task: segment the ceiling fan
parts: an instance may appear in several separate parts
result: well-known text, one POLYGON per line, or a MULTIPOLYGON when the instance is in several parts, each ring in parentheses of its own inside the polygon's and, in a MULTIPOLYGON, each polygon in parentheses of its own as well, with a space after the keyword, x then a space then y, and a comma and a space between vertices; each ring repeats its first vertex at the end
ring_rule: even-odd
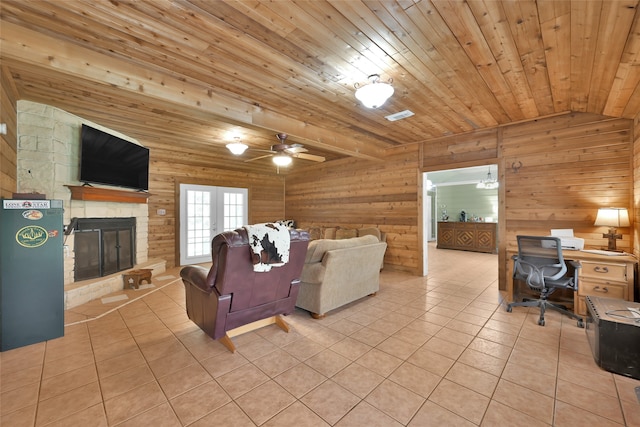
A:
POLYGON ((244 162, 249 162, 268 157, 273 157, 273 161, 279 166, 285 166, 291 163, 292 158, 296 158, 318 162, 325 162, 325 157, 317 155, 309 154, 307 149, 303 145, 298 143, 291 144, 285 143, 288 135, 284 133, 279 133, 275 135, 279 142, 279 144, 272 145, 270 150, 265 150, 255 149, 252 151, 260 151, 270 153, 265 155, 246 160, 244 162))

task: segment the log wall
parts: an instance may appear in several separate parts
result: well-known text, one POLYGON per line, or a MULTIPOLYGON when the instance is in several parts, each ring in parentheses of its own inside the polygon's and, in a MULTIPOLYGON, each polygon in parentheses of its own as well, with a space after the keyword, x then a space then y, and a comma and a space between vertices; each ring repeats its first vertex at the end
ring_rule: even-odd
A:
MULTIPOLYGON (((598 208, 605 206, 633 207, 632 146, 633 123, 626 119, 616 119, 581 113, 571 113, 469 134, 436 139, 419 145, 390 150, 384 163, 357 161, 333 162, 287 178, 286 199, 286 216, 297 220, 303 225, 344 226, 377 225, 391 237, 384 264, 392 268, 421 274, 420 195, 420 173, 430 171, 497 163, 500 183, 499 246, 501 285, 505 284, 507 250, 515 249, 516 235, 527 233, 545 235, 553 228, 572 228, 579 237, 585 238, 587 247, 600 248, 607 243, 601 236, 605 229, 593 225, 598 208)), ((623 240, 618 242, 619 247, 628 251, 634 246, 631 228, 622 228, 623 240)))
MULTIPOLYGON (((594 227, 594 223, 598 208, 611 206, 633 208, 633 176, 632 172, 633 146, 633 129, 631 121, 577 113, 505 127, 503 135, 501 151, 505 166, 505 204, 506 240, 511 248, 515 248, 515 234, 548 233, 551 228, 573 228, 576 234, 585 239, 585 246, 599 248, 607 244, 601 233, 608 231, 606 227, 594 227)), ((631 227, 618 229, 623 239, 617 242, 620 249, 631 251, 633 246, 631 227)))
POLYGON ((7 135, 0 134, 0 197, 5 198, 11 198, 13 193, 17 191, 17 113, 16 108, 18 96, 10 76, 6 69, 0 69, 0 123, 6 124, 7 130, 7 135))
MULTIPOLYGON (((634 190, 634 205, 633 203, 634 211, 634 224, 640 224, 640 112, 634 120, 634 133, 633 156, 633 168, 634 190)), ((636 257, 640 256, 640 227, 635 226, 634 229, 634 240, 633 253, 636 257)))
MULTIPOLYGON (((515 234, 546 234, 550 228, 573 228, 578 236, 586 238, 587 246, 600 247, 607 243, 602 237, 603 228, 593 226, 597 209, 602 206, 637 206, 640 200, 640 137, 632 138, 640 133, 640 120, 613 119, 584 113, 572 113, 465 135, 451 137, 390 149, 384 162, 347 159, 314 165, 302 172, 292 173, 285 177, 280 175, 242 172, 189 164, 159 150, 152 151, 149 208, 149 258, 165 258, 168 266, 177 265, 178 185, 187 183, 249 188, 250 222, 264 222, 284 218, 297 220, 300 226, 340 226, 352 228, 375 225, 387 233, 389 246, 384 263, 394 269, 421 275, 421 172, 484 164, 498 163, 500 221, 498 232, 502 285, 506 263, 506 251, 515 249, 515 234), (166 209, 164 217, 157 214, 158 209, 166 209)), ((2 84, 2 121, 8 124, 8 135, 0 137, 2 145, 2 197, 9 197, 16 188, 15 104, 10 85, 2 84)), ((638 253, 638 236, 631 231, 634 227, 619 229, 624 238, 617 243, 620 248, 638 253)), ((640 220, 635 208, 634 222, 640 220)))
POLYGON ((314 165, 303 172, 288 174, 286 182, 286 216, 297 221, 299 227, 311 227, 309 226, 356 228, 376 226, 386 233, 388 248, 385 255, 385 265, 389 265, 398 270, 416 273, 421 262, 421 252, 418 223, 417 218, 421 201, 418 190, 420 181, 418 172, 419 148, 418 144, 390 150, 384 162, 347 159, 314 165))
POLYGON ((270 175, 255 173, 246 173, 230 170, 186 164, 177 159, 165 156, 158 150, 151 150, 151 155, 149 191, 151 195, 148 200, 149 208, 149 258, 160 258, 167 261, 167 267, 179 265, 179 184, 192 184, 244 188, 248 188, 249 204, 249 223, 259 223, 284 219, 284 178, 280 175, 270 175), (166 215, 162 216, 158 214, 158 209, 166 209, 166 215))

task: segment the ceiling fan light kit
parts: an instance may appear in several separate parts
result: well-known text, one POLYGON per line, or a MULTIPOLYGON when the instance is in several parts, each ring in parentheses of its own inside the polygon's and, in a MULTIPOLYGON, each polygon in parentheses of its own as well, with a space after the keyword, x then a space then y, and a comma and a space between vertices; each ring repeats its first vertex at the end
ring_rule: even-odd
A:
POLYGON ((325 162, 325 157, 308 153, 308 150, 301 144, 297 143, 289 144, 285 142, 288 136, 286 133, 279 133, 275 135, 280 143, 272 145, 269 150, 257 149, 251 149, 249 150, 264 152, 268 154, 245 160, 245 162, 250 162, 262 159, 268 157, 272 157, 273 163, 280 167, 286 167, 292 163, 293 158, 297 158, 317 162, 325 162))
POLYGON ((273 155, 272 161, 278 166, 287 166, 292 163, 292 159, 290 156, 283 154, 279 154, 274 156, 273 155))
POLYGON ((247 145, 240 142, 233 142, 235 143, 230 143, 226 145, 227 149, 233 154, 236 155, 240 155, 244 153, 248 148, 248 146, 247 145))
POLYGON ((355 85, 356 89, 355 96, 365 107, 374 109, 382 106, 394 93, 394 89, 391 85, 393 79, 389 79, 388 82, 381 82, 379 74, 373 74, 368 77, 370 83, 360 86, 357 82, 355 85))

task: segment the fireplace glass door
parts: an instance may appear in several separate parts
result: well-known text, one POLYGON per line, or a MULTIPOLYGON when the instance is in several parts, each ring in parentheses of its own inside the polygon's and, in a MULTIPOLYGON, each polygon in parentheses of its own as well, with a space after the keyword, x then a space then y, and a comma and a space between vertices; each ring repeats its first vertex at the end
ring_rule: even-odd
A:
POLYGON ((78 220, 74 238, 75 267, 74 274, 75 281, 85 280, 93 278, 101 277, 131 268, 135 265, 135 218, 87 218, 78 220))
POLYGON ((103 231, 102 241, 103 249, 102 247, 103 261, 102 259, 103 276, 107 275, 133 267, 132 240, 131 229, 123 230, 107 230, 103 231))

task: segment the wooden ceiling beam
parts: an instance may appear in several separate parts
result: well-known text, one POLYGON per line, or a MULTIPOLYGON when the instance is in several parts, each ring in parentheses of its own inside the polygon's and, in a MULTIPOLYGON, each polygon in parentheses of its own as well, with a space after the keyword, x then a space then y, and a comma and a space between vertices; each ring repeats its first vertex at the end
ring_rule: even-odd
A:
POLYGON ((17 61, 63 73, 77 79, 88 80, 96 84, 107 85, 117 89, 196 110, 236 125, 273 132, 285 132, 306 145, 313 146, 360 158, 371 159, 383 159, 385 143, 362 134, 358 137, 350 136, 342 129, 332 129, 303 122, 217 92, 211 87, 199 81, 177 78, 170 75, 152 71, 97 52, 57 40, 9 22, 3 22, 2 41, 2 57, 13 61, 17 61))

